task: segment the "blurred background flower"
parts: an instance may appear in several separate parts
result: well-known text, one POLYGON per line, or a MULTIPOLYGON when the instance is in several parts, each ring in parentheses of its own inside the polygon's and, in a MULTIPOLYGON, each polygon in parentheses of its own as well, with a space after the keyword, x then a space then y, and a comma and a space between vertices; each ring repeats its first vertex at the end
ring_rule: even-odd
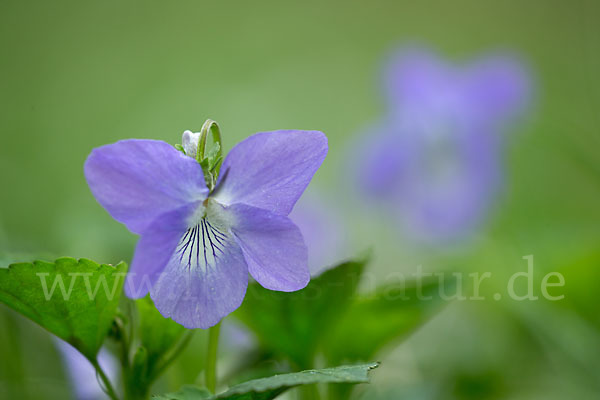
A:
MULTIPOLYGON (((87 359, 68 343, 57 339, 55 342, 60 352, 65 369, 69 378, 69 384, 76 400, 104 400, 109 398, 102 390, 99 379, 94 368, 87 359)), ((119 368, 117 360, 106 349, 102 349, 98 355, 98 362, 107 375, 111 382, 117 382, 119 375, 119 368)))
POLYGON ((360 149, 359 178, 367 195, 386 204, 388 210, 405 229, 407 237, 416 237, 444 241, 457 239, 467 234, 480 223, 494 201, 501 183, 506 132, 504 128, 528 104, 530 80, 523 66, 515 57, 494 55, 463 65, 447 62, 431 51, 423 48, 412 48, 399 51, 391 59, 384 74, 384 86, 387 96, 387 112, 382 121, 358 140, 365 144, 360 149))

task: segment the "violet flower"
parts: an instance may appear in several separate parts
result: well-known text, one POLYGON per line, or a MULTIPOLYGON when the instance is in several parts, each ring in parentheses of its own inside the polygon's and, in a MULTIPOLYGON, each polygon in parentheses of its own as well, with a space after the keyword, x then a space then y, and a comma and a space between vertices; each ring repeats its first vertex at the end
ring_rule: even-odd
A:
POLYGON ((501 183, 503 135, 506 125, 526 107, 529 97, 529 83, 526 71, 516 58, 505 56, 490 56, 464 66, 451 65, 427 50, 414 49, 396 54, 389 64, 385 74, 385 87, 389 106, 386 117, 368 133, 373 134, 369 146, 361 148, 362 168, 359 174, 362 186, 370 196, 383 202, 392 213, 411 234, 429 240, 445 240, 469 233, 481 220, 496 196, 501 183))
MULTIPOLYGON (((153 140, 126 140, 94 149, 85 163, 85 175, 92 192, 100 204, 117 220, 125 224, 129 230, 140 235, 125 286, 126 295, 136 298, 143 297, 149 290, 156 306, 163 316, 169 317, 188 328, 208 328, 239 307, 244 297, 248 281, 248 273, 265 288, 280 291, 296 291, 306 286, 310 278, 307 262, 307 249, 299 229, 287 216, 325 158, 328 148, 325 134, 315 131, 275 131, 255 134, 235 146, 225 158, 214 189, 209 192, 200 163, 164 142, 153 140)), ((183 139, 184 149, 199 139, 187 131, 183 139)))

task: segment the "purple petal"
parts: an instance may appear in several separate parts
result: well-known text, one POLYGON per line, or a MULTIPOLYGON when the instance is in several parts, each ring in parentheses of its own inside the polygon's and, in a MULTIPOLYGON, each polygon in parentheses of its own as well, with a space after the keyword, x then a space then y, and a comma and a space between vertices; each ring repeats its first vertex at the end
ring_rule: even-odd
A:
POLYGON ((326 156, 328 148, 326 135, 317 131, 275 131, 271 132, 258 133, 237 144, 228 154, 221 168, 215 199, 225 205, 240 203, 268 210, 283 215, 289 214, 297 200, 301 195, 326 156))
POLYGON ((151 295, 157 308, 164 317, 171 318, 189 329, 198 328, 205 329, 215 325, 224 317, 239 307, 245 295, 248 279, 248 269, 240 248, 230 235, 221 230, 215 230, 204 221, 179 236, 177 250, 171 253, 165 269, 151 289, 151 295))
MULTIPOLYGON (((438 108, 437 103, 442 103, 450 101, 446 96, 451 95, 455 70, 441 59, 435 53, 423 48, 409 48, 395 53, 387 64, 384 73, 384 89, 391 104, 393 113, 399 107, 420 110, 424 108, 438 108)), ((408 114, 410 111, 405 110, 408 114)))
POLYGON ((498 54, 486 57, 465 66, 445 62, 432 52, 425 49, 413 48, 396 53, 388 64, 385 73, 385 88, 390 104, 390 110, 403 123, 415 124, 443 118, 463 121, 467 123, 488 123, 512 117, 526 107, 530 97, 530 83, 529 75, 523 64, 517 57, 498 54))
POLYGON ((466 233, 481 220, 500 184, 501 164, 501 137, 488 128, 483 129, 473 126, 449 131, 441 135, 430 135, 421 129, 409 130, 401 129, 395 134, 381 134, 364 150, 365 164, 361 171, 362 187, 368 194, 391 208, 402 224, 409 227, 412 235, 427 239, 440 239, 456 237, 466 233))
POLYGON ((164 214, 156 218, 152 224, 145 230, 137 244, 135 252, 125 285, 125 292, 129 298, 140 298, 146 295, 161 273, 167 265, 179 242, 183 233, 187 230, 187 219, 199 205, 193 203, 164 214))
POLYGON ((413 143, 406 135, 395 132, 392 126, 386 125, 381 127, 377 127, 368 134, 367 144, 360 143, 360 147, 355 150, 356 158, 360 157, 365 162, 361 166, 352 165, 360 182, 362 190, 366 191, 369 196, 388 198, 396 195, 398 187, 402 186, 407 177, 408 172, 406 166, 412 164, 416 155, 413 143))
POLYGON ((448 176, 444 179, 432 179, 420 169, 412 179, 407 195, 402 201, 404 208, 407 213, 404 218, 417 235, 424 239, 443 240, 451 240, 471 232, 482 220, 486 212, 493 203, 494 197, 500 184, 501 167, 500 150, 497 141, 498 135, 474 135, 470 141, 461 142, 461 138, 457 138, 457 149, 454 155, 455 161, 455 173, 448 176))
POLYGON ((529 75, 523 63, 516 57, 495 55, 485 58, 475 63, 465 70, 465 89, 473 110, 478 113, 480 118, 499 118, 503 119, 512 117, 523 110, 529 102, 531 89, 529 75))
POLYGON ((300 230, 288 217, 243 204, 236 204, 228 207, 228 211, 232 214, 234 222, 231 229, 242 250, 247 263, 249 273, 264 287, 271 290, 286 291, 294 291, 304 288, 308 283, 310 279, 307 250, 300 230))
POLYGON ((117 220, 123 223, 134 233, 141 233, 160 215, 188 204, 206 198, 208 192, 200 165, 193 159, 184 155, 167 143, 160 141, 130 139, 94 149, 87 159, 84 168, 89 187, 99 203, 117 220))

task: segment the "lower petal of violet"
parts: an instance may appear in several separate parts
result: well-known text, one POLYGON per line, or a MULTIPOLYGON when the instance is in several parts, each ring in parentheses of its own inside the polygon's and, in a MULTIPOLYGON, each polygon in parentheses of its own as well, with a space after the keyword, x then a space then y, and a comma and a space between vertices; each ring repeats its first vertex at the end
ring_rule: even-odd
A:
POLYGON ((128 298, 140 298, 145 296, 150 290, 169 261, 179 242, 182 234, 187 228, 187 219, 198 207, 197 203, 193 203, 162 215, 156 219, 142 235, 137 245, 124 288, 128 298))
POLYGON ((248 269, 241 250, 227 230, 203 217, 197 224, 187 229, 180 237, 176 248, 171 254, 165 268, 151 290, 151 296, 162 315, 170 318, 188 328, 208 328, 215 325, 224 317, 239 307, 244 298, 248 282, 248 269))

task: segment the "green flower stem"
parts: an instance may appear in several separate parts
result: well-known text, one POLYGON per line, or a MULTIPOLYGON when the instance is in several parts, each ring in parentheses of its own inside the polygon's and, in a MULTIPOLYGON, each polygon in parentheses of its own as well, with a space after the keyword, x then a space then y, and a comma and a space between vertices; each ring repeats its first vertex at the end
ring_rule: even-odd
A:
POLYGON ((103 384, 104 384, 104 388, 103 388, 106 394, 113 400, 119 400, 119 399, 110 381, 105 373, 102 369, 96 359, 92 363, 95 369, 97 374, 100 378, 103 384))
POLYGON ((206 364, 205 369, 205 379, 207 388, 213 393, 215 393, 217 385, 217 355, 219 335, 220 327, 220 323, 217 324, 209 329, 209 336, 207 356, 206 364))

